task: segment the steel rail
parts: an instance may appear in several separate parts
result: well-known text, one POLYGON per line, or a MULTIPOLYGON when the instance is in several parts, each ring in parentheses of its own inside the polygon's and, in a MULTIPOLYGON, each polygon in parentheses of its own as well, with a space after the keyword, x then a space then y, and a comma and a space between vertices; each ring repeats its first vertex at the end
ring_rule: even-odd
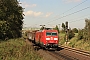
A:
POLYGON ((67 55, 64 53, 53 51, 47 51, 47 53, 48 53, 54 57, 59 60, 63 59, 64 60, 80 60, 76 58, 71 56, 67 55))
POLYGON ((65 46, 58 46, 60 47, 73 52, 83 55, 88 56, 90 56, 90 52, 89 51, 85 51, 78 49, 65 46))

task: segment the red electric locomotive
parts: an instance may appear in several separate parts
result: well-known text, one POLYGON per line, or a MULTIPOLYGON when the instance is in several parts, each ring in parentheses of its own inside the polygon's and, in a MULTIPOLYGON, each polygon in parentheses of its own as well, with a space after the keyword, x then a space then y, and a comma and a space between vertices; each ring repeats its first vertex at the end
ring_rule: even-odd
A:
POLYGON ((39 31, 35 31, 28 33, 28 38, 34 41, 34 42, 42 47, 49 48, 47 49, 52 48, 56 48, 57 50, 59 41, 58 32, 57 30, 41 30, 39 31))
POLYGON ((41 44, 39 45, 46 48, 58 48, 59 37, 58 36, 58 31, 56 30, 43 30, 41 31, 37 31, 35 34, 35 41, 37 44, 41 44))

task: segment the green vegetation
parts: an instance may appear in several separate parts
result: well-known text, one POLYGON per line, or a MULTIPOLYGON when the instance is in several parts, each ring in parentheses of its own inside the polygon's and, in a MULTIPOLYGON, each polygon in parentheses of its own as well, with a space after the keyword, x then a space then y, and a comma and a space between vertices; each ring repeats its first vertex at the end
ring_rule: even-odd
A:
POLYGON ((69 28, 68 34, 68 38, 69 40, 75 36, 74 32, 70 29, 72 28, 69 28))
POLYGON ((65 39, 65 34, 63 33, 61 33, 59 34, 60 38, 59 44, 62 45, 71 47, 83 50, 90 51, 90 42, 89 44, 90 41, 85 41, 84 39, 78 40, 78 33, 75 33, 75 36, 67 42, 69 42, 69 44, 65 44, 66 40, 65 39))
POLYGON ((2 39, 4 40, 8 39, 21 37, 21 33, 23 22, 23 8, 20 6, 18 1, 16 0, 0 0, 0 38, 2 41, 2 39))
POLYGON ((65 33, 59 33, 59 38, 60 36, 59 40, 59 44, 62 45, 65 43, 65 33))
POLYGON ((73 28, 72 30, 74 33, 78 33, 78 29, 77 28, 73 28))
POLYGON ((90 42, 89 44, 90 41, 85 42, 84 40, 77 40, 77 38, 75 36, 72 40, 71 38, 69 45, 68 43, 68 46, 76 48, 83 50, 90 51, 90 42))
POLYGON ((0 60, 42 60, 41 57, 38 56, 38 55, 33 48, 34 47, 29 46, 31 45, 26 44, 26 43, 23 38, 20 38, 16 39, 12 39, 5 41, 0 41, 0 60))
POLYGON ((77 36, 78 40, 80 40, 84 38, 83 35, 83 29, 80 30, 79 28, 78 34, 78 38, 77 36))
POLYGON ((58 26, 57 27, 57 24, 55 28, 52 29, 59 31, 57 32, 60 33, 58 26))
POLYGON ((89 41, 90 39, 90 19, 86 19, 85 21, 85 25, 83 35, 85 41, 89 41))
POLYGON ((84 29, 80 29, 78 30, 77 28, 73 28, 71 31, 70 27, 67 32, 67 29, 64 28, 66 27, 64 23, 62 23, 62 29, 60 35, 59 33, 60 38, 60 42, 59 40, 60 45, 63 45, 71 47, 80 49, 88 51, 90 51, 90 42, 89 44, 90 40, 90 19, 85 19, 85 25, 84 29), (67 41, 68 39, 67 45, 66 42, 66 34, 68 36, 67 41), (62 30, 66 30, 67 34, 65 33, 66 32, 62 30), (63 32, 62 33, 62 31, 63 31, 63 32))
POLYGON ((64 33, 65 31, 65 25, 66 24, 62 23, 62 31, 60 32, 64 33))
MULTIPOLYGON (((23 22, 24 16, 23 18, 24 13, 23 15, 23 9, 21 5, 20 7, 18 0, 0 0, 0 60, 40 60, 39 56, 38 56, 31 46, 27 45, 23 40, 24 39, 19 38, 22 37, 22 32, 23 22), (8 40, 9 39, 11 40, 8 40)), ((27 38, 26 35, 25 38, 27 38)))

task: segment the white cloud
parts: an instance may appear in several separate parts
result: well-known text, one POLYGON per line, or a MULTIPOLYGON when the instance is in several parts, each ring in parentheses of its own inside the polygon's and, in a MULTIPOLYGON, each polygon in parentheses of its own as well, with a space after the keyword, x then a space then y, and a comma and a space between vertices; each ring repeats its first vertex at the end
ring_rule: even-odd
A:
POLYGON ((49 13, 46 13, 45 17, 48 17, 54 13, 51 12, 47 12, 49 13))
POLYGON ((37 5, 36 4, 32 4, 31 7, 36 7, 37 5))
POLYGON ((30 8, 35 7, 36 7, 36 4, 30 4, 32 5, 26 4, 23 6, 28 7, 32 7, 30 8))
POLYGON ((35 12, 31 10, 23 13, 27 16, 32 16, 36 17, 42 15, 44 13, 40 12, 35 12))
POLYGON ((42 12, 38 12, 30 10, 31 11, 28 11, 24 12, 25 16, 37 17, 41 17, 46 18, 52 15, 54 13, 50 12, 47 12, 46 14, 42 12))
POLYGON ((76 2, 80 2, 82 0, 62 0, 66 3, 76 2))
POLYGON ((30 7, 28 8, 36 7, 38 5, 36 4, 29 4, 25 2, 22 2, 22 6, 26 8, 27 8, 30 7))

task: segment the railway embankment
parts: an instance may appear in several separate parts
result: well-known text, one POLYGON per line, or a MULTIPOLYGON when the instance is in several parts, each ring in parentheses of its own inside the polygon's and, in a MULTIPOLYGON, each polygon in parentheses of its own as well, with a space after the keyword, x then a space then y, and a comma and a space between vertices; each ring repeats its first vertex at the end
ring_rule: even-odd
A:
POLYGON ((12 39, 5 41, 0 41, 0 60, 42 60, 42 59, 36 52, 33 48, 32 45, 28 45, 27 43, 29 42, 25 43, 27 42, 22 38, 17 38, 19 39, 12 39))
POLYGON ((85 41, 84 39, 80 40, 77 39, 78 35, 79 34, 75 34, 75 35, 72 39, 68 40, 67 45, 65 39, 65 34, 60 34, 60 39, 59 44, 65 46, 74 48, 86 51, 90 52, 90 42, 89 44, 90 41, 85 41))

